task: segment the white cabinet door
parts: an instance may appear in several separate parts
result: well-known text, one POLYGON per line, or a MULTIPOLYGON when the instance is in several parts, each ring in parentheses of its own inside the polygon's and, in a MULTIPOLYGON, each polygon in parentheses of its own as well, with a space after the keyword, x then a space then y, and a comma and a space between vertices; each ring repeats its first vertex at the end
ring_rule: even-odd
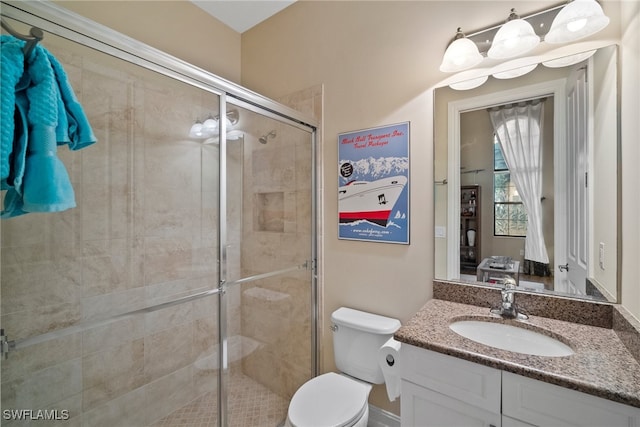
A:
POLYGON ((556 427, 565 426, 588 427, 640 427, 640 408, 636 408, 590 395, 503 371, 502 382, 502 394, 503 399, 502 414, 524 422, 543 427, 551 426, 556 427))
POLYGON ((450 356, 408 345, 402 345, 402 377, 401 426, 406 427, 559 427, 565 426, 584 427, 640 427, 640 409, 533 379, 487 367, 450 356))
POLYGON ((413 383, 435 391, 439 393, 491 412, 500 413, 501 370, 496 369, 414 346, 402 344, 402 377, 413 383))
POLYGON ((434 391, 414 384, 408 381, 403 380, 402 385, 401 412, 401 427, 501 427, 501 418, 500 414, 490 412, 456 399, 441 394, 434 391))

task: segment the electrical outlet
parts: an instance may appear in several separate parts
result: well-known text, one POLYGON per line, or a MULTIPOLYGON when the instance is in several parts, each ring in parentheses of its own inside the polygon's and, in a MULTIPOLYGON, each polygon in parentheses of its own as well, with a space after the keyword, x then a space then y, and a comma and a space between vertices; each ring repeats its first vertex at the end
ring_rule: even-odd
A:
POLYGON ((605 244, 602 242, 600 242, 599 247, 599 263, 600 269, 605 270, 605 244))
POLYGON ((525 253, 524 249, 521 249, 520 252, 520 256, 524 256, 524 251, 525 253))
POLYGON ((435 229, 435 237, 438 238, 446 238, 446 227, 442 226, 436 226, 435 229))

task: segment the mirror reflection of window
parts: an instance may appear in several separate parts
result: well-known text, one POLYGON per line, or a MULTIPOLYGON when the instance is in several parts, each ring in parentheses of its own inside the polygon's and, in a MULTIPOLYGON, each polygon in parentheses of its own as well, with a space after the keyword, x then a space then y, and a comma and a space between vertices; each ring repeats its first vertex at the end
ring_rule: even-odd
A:
POLYGON ((493 194, 494 212, 494 236, 505 237, 525 237, 527 230, 527 213, 513 181, 497 137, 494 133, 494 142, 493 146, 494 150, 494 190, 493 194))
POLYGON ((544 234, 542 198, 543 158, 543 135, 541 123, 543 115, 545 97, 515 104, 510 104, 489 109, 489 113, 494 130, 494 138, 498 139, 505 163, 509 168, 510 181, 512 180, 521 196, 524 209, 509 209, 513 206, 510 200, 514 194, 512 188, 505 186, 506 194, 504 205, 507 209, 500 217, 503 222, 506 215, 507 233, 521 234, 524 230, 525 242, 525 248, 524 252, 525 260, 549 265, 549 259, 544 234), (524 220, 525 214, 527 219, 525 224, 524 220))

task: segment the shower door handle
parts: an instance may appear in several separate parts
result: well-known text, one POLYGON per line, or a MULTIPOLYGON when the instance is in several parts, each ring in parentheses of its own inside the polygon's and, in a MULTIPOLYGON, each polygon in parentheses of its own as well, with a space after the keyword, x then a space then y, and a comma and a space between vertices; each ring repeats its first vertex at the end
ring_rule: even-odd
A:
MULTIPOLYGON (((220 257, 219 264, 221 280, 223 282, 227 281, 227 276, 228 272, 227 268, 228 252, 228 248, 232 245, 227 244, 221 246, 220 251, 220 257)), ((220 283, 219 286, 222 287, 222 283, 220 283)))
POLYGON ((5 335, 4 329, 0 329, 0 353, 1 357, 5 360, 7 360, 9 355, 8 353, 13 350, 15 349, 15 341, 11 341, 9 340, 7 335, 5 335))

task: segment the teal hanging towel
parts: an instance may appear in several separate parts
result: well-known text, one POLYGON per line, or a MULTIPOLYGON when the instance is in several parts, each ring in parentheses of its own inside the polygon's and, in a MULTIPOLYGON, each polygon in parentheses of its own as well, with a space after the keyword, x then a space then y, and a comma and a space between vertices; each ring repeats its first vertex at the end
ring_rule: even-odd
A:
POLYGON ((76 207, 75 196, 66 168, 57 155, 57 145, 66 145, 73 150, 81 149, 96 142, 91 126, 69 83, 63 68, 54 56, 41 46, 37 45, 25 59, 21 49, 15 50, 13 45, 23 46, 24 42, 10 36, 2 36, 2 58, 3 68, 2 91, 2 118, 11 117, 12 121, 11 144, 5 141, 5 127, 3 123, 2 144, 3 151, 2 166, 8 163, 8 173, 2 175, 2 187, 7 190, 4 200, 4 208, 0 216, 5 219, 32 212, 57 212, 76 207), (10 64, 24 63, 24 71, 14 85, 15 78, 4 81, 4 67, 6 57, 10 64), (12 90, 13 105, 5 105, 4 94, 12 90), (10 151, 5 161, 4 146, 10 146, 10 151), (13 85, 11 89, 4 88, 13 85))

